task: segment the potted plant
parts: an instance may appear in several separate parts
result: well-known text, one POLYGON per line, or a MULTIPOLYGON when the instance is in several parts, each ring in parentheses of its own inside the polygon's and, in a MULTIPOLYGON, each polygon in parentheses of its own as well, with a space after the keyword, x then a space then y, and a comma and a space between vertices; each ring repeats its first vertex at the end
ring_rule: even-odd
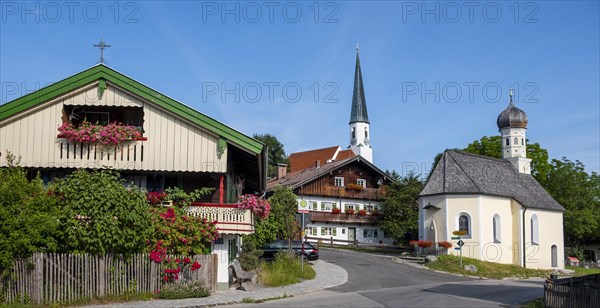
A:
POLYGON ((339 214, 341 213, 341 209, 336 207, 335 206, 332 210, 332 213, 335 214, 339 214))
POLYGON ((363 216, 367 215, 366 214, 366 210, 362 209, 357 211, 358 215, 363 216))
POLYGON ((355 210, 351 208, 349 208, 345 210, 346 213, 350 215, 351 215, 355 214, 355 210))

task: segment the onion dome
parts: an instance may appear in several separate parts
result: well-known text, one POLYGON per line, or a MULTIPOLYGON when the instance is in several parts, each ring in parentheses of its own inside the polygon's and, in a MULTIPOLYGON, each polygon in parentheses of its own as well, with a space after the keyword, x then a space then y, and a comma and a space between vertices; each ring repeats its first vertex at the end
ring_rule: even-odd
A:
POLYGON ((511 87, 510 94, 510 102, 508 107, 503 111, 499 115, 497 119, 497 125, 499 130, 510 127, 517 128, 526 128, 528 122, 528 118, 526 113, 522 110, 516 107, 513 102, 513 93, 511 87))

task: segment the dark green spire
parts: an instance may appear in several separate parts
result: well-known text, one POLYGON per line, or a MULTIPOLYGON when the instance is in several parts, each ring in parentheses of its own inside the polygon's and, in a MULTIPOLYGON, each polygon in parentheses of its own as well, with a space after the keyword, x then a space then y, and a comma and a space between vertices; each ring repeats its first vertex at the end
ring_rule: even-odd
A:
POLYGON ((358 49, 358 43, 355 51, 357 51, 356 58, 356 63, 354 81, 354 87, 353 94, 351 111, 350 124, 354 123, 359 122, 369 123, 368 114, 367 110, 361 71, 360 64, 358 49))

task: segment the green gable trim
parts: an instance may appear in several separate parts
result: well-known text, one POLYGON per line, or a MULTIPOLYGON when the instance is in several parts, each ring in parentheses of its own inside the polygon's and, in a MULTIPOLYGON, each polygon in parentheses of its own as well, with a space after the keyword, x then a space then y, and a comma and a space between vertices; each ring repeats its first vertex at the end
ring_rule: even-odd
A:
MULTIPOLYGON (((0 121, 47 101, 51 100, 83 86, 87 85, 99 80, 113 84, 161 107, 216 134, 221 138, 237 145, 254 154, 260 154, 263 150, 264 144, 229 127, 185 105, 104 65, 100 64, 91 68, 41 89, 0 106, 0 121)), ((103 87, 102 82, 98 87, 103 87)))

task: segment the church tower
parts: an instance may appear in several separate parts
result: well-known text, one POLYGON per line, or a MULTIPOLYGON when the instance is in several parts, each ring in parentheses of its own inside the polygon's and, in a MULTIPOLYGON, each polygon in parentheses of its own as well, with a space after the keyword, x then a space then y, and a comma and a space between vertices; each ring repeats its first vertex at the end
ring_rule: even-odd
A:
POLYGON ((357 43, 356 50, 356 61, 352 102, 351 113, 349 125, 350 131, 350 144, 349 148, 357 155, 361 156, 371 163, 373 162, 372 149, 369 141, 370 139, 369 122, 363 85, 359 56, 359 49, 357 43))
POLYGON ((516 169, 521 173, 531 174, 530 167, 531 159, 526 157, 526 127, 528 123, 528 118, 525 112, 515 106, 513 102, 513 91, 511 87, 509 95, 510 99, 509 105, 505 110, 501 112, 497 119, 497 124, 502 137, 502 154, 503 158, 511 162, 516 169))

